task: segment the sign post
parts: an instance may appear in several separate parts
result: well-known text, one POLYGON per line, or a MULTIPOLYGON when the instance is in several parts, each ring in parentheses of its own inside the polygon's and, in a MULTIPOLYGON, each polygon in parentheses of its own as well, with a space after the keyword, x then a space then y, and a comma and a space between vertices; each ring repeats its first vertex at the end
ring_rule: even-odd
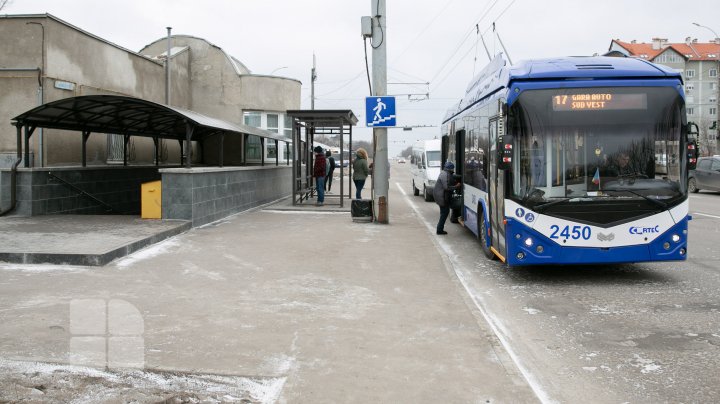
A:
MULTIPOLYGON (((389 97, 385 97, 387 89, 387 62, 386 58, 387 32, 386 0, 371 0, 372 22, 372 86, 374 90, 375 100, 372 104, 371 114, 366 112, 366 117, 370 116, 374 118, 379 115, 378 124, 372 124, 373 129, 375 148, 373 166, 373 176, 372 180, 375 196, 374 205, 374 212, 377 212, 376 221, 385 224, 389 223, 389 203, 388 199, 389 187, 389 169, 387 131, 386 126, 394 126, 394 99, 392 100, 393 116, 390 120, 388 108, 389 97), (385 98, 388 102, 383 101, 385 98)), ((366 107, 371 102, 366 100, 366 107)))

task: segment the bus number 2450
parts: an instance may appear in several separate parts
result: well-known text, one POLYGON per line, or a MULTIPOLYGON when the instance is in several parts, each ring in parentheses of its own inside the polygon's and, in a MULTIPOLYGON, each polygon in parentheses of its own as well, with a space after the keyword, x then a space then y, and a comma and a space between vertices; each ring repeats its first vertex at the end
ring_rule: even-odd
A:
POLYGON ((551 239, 560 239, 560 238, 577 240, 580 239, 589 240, 591 236, 591 228, 588 226, 582 226, 578 225, 572 226, 564 226, 561 230, 561 227, 557 225, 551 225, 552 234, 550 236, 551 239))

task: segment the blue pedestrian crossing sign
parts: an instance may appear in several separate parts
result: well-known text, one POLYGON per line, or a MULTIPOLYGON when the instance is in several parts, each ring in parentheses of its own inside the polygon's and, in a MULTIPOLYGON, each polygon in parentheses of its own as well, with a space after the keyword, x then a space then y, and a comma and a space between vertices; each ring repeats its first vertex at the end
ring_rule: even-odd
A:
POLYGON ((389 96, 376 96, 372 97, 366 97, 366 127, 392 127, 396 126, 395 97, 389 96))

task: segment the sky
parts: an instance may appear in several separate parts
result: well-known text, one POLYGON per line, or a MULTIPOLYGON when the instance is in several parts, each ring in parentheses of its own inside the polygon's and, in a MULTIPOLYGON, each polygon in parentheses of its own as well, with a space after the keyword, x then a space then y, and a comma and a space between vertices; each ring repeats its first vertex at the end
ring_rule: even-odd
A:
MULTIPOLYGON (((388 155, 394 156, 420 139, 429 139, 439 135, 441 121, 446 111, 463 96, 468 83, 490 60, 476 31, 477 26, 491 54, 501 51, 500 38, 512 63, 526 59, 601 54, 607 51, 612 40, 651 42, 654 37, 666 38, 671 42, 682 42, 689 36, 707 43, 714 36, 710 30, 691 24, 696 22, 720 33, 720 22, 710 18, 717 15, 717 0, 688 0, 681 2, 666 0, 606 0, 600 1, 562 0, 386 0, 386 33, 388 84, 388 94, 397 96, 397 126, 416 126, 412 131, 388 129, 388 155)), ((360 33, 360 18, 371 14, 371 0, 10 0, 2 14, 51 14, 75 26, 134 52, 167 34, 166 27, 171 25, 173 33, 204 38, 239 59, 255 74, 271 74, 298 79, 302 82, 302 109, 310 109, 310 73, 315 53, 318 79, 315 83, 315 109, 351 109, 360 120, 353 133, 355 139, 372 140, 372 130, 365 127, 365 97, 370 95, 365 68, 363 40, 360 33)), ((372 52, 368 42, 369 63, 372 67, 372 52)))

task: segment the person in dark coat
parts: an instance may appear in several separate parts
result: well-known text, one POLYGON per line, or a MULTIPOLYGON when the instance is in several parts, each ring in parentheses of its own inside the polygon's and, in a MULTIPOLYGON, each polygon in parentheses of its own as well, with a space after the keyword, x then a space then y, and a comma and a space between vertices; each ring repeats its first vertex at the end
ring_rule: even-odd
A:
POLYGON ((330 192, 332 183, 333 175, 334 171, 336 167, 336 163, 334 158, 329 150, 325 153, 327 165, 328 165, 327 170, 328 174, 325 181, 326 187, 326 191, 330 192))
POLYGON ((321 146, 317 146, 314 148, 315 156, 313 170, 313 175, 316 181, 317 201, 316 206, 323 206, 324 202, 324 196, 325 188, 324 184, 326 175, 326 161, 325 154, 321 146))
POLYGON ((440 217, 436 229, 436 234, 441 235, 448 234, 444 229, 444 225, 450 213, 449 198, 449 193, 454 189, 458 189, 463 185, 459 183, 455 184, 454 173, 455 165, 451 162, 446 162, 443 170, 438 177, 433 190, 433 194, 435 201, 440 208, 440 217))

